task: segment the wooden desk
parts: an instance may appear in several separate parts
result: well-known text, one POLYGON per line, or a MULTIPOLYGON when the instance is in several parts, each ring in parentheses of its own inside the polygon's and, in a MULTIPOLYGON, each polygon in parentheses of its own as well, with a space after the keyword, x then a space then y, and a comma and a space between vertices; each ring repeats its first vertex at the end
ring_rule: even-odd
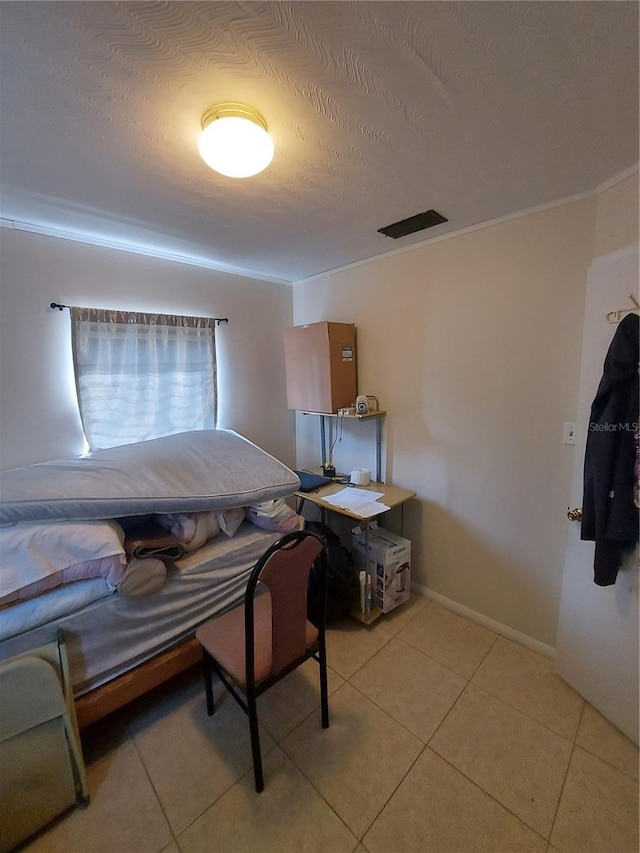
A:
MULTIPOLYGON (((354 519, 359 522, 367 523, 371 520, 378 519, 382 513, 368 518, 325 501, 323 499, 351 486, 336 483, 332 483, 315 491, 309 492, 296 491, 296 497, 303 501, 308 501, 326 511, 334 512, 354 519)), ((383 496, 377 500, 391 509, 401 505, 416 496, 415 492, 398 487, 376 482, 372 482, 368 487, 359 486, 356 488, 376 492, 382 492, 383 496)), ((302 504, 298 504, 300 509, 302 504)))
MULTIPOLYGON (((365 533, 365 553, 368 553, 368 541, 369 521, 378 520, 388 510, 373 516, 363 516, 351 511, 326 502, 324 499, 344 488, 351 488, 342 484, 332 483, 315 491, 294 493, 300 500, 297 512, 301 512, 304 502, 308 501, 321 509, 323 520, 327 511, 351 518, 357 521, 365 533)), ((376 482, 372 482, 368 487, 359 486, 356 488, 376 492, 383 492, 382 496, 376 500, 387 506, 389 510, 399 506, 403 507, 404 503, 416 496, 416 493, 405 489, 376 482)), ((369 612, 363 614, 356 608, 351 611, 352 617, 361 622, 368 625, 382 615, 382 610, 376 607, 369 612)))

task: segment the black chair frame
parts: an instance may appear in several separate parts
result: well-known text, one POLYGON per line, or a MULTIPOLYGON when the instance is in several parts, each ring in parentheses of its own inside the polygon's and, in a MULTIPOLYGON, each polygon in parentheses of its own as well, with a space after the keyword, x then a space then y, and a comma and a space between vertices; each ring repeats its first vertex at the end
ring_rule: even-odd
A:
POLYGON ((320 665, 321 720, 323 728, 329 728, 329 719, 326 650, 326 615, 327 593, 326 589, 327 569, 326 546, 320 537, 309 531, 295 531, 282 537, 265 552, 255 565, 248 581, 244 597, 245 619, 245 647, 246 689, 243 696, 240 688, 218 662, 203 648, 205 690, 208 716, 212 716, 215 711, 213 692, 212 675, 214 671, 249 718, 251 744, 256 792, 260 793, 264 788, 264 784, 256 700, 263 693, 311 657, 320 665), (315 643, 302 655, 281 671, 265 679, 256 686, 254 666, 255 642, 254 617, 254 601, 256 588, 263 568, 274 553, 285 548, 295 548, 300 542, 310 537, 316 538, 322 548, 311 569, 320 584, 320 612, 317 625, 318 637, 315 643))

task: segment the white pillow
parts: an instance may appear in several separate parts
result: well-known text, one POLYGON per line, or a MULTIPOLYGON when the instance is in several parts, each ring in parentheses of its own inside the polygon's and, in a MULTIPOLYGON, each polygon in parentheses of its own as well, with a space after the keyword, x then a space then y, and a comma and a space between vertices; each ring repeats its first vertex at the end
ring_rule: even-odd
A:
POLYGON ((107 521, 67 521, 61 522, 29 522, 0 527, 0 553, 2 560, 0 571, 0 598, 38 581, 66 570, 78 564, 116 555, 122 555, 124 568, 124 534, 118 523, 107 521))
POLYGON ((207 541, 220 534, 220 526, 216 511, 204 511, 191 513, 160 514, 154 515, 154 520, 162 527, 173 535, 184 547, 185 553, 197 550, 207 541))
POLYGON ((284 499, 275 499, 246 507, 246 518, 255 525, 265 530, 286 533, 304 529, 304 519, 288 506, 284 499))
POLYGON ((215 537, 222 531, 229 537, 233 537, 244 520, 245 516, 244 507, 219 510, 214 510, 190 513, 165 514, 165 515, 158 514, 154 516, 154 520, 179 540, 184 546, 186 552, 190 552, 198 549, 207 541, 215 537))
POLYGON ((220 528, 228 537, 233 537, 244 520, 245 516, 245 507, 237 507, 217 511, 217 516, 220 528))

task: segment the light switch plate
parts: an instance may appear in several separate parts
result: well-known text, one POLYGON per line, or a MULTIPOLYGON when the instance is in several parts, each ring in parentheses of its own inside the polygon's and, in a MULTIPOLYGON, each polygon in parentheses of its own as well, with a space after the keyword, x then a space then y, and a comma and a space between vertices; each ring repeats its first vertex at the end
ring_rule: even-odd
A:
POLYGON ((575 445, 575 438, 576 424, 573 422, 565 422, 563 426, 563 443, 567 445, 575 445))

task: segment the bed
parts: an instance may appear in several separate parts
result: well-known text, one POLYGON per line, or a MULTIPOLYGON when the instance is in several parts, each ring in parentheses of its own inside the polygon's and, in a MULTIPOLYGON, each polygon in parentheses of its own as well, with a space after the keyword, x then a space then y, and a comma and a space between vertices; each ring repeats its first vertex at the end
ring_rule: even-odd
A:
POLYGON ((0 556, 0 661, 49 641, 58 629, 64 631, 79 724, 86 726, 196 662, 201 654, 193 634, 201 623, 239 602, 252 567, 266 548, 301 519, 283 501, 300 486, 296 473, 232 430, 215 430, 184 433, 68 459, 47 462, 0 472, 0 531, 6 544, 0 556), (214 521, 218 533, 196 548, 175 554, 173 559, 137 559, 127 547, 138 523, 161 522, 173 534, 177 518, 214 521), (57 555, 47 552, 46 559, 62 565, 57 552, 62 549, 67 563, 77 560, 61 580, 56 572, 38 573, 12 540, 27 536, 29 549, 44 536, 57 555), (88 574, 75 571, 86 562, 93 568, 88 574))

